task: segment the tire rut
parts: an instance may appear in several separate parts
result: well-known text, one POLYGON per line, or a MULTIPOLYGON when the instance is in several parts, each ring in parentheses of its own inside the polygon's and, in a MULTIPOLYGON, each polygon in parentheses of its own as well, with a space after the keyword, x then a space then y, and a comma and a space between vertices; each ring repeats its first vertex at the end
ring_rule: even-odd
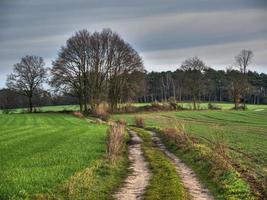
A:
POLYGON ((210 193, 199 181, 196 175, 192 169, 190 168, 172 153, 168 151, 164 144, 161 142, 160 138, 156 136, 156 133, 152 132, 151 133, 153 142, 157 145, 159 149, 163 151, 167 157, 169 157, 171 161, 175 164, 177 173, 179 174, 182 180, 182 182, 184 186, 187 190, 192 199, 199 200, 214 200, 214 198, 210 193))
POLYGON ((151 176, 149 171, 147 162, 146 162, 141 149, 141 143, 143 142, 141 138, 137 136, 136 132, 130 131, 129 132, 129 133, 131 137, 129 148, 129 159, 131 163, 129 169, 132 173, 126 178, 125 183, 114 195, 114 198, 118 200, 139 200, 143 199, 143 195, 145 191, 145 190, 149 183, 150 177, 151 176))

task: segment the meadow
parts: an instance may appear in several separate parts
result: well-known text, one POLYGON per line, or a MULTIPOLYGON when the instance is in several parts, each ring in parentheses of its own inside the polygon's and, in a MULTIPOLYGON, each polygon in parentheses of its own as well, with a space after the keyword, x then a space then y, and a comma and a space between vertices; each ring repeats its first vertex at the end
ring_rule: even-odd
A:
MULTIPOLYGON (((56 106, 49 106, 35 107, 35 111, 40 112, 52 112, 71 111, 79 111, 79 105, 58 105, 56 106)), ((215 102, 216 106, 223 110, 230 110, 232 109, 234 105, 231 103, 225 103, 215 102)), ((266 109, 267 107, 266 105, 248 104, 247 106, 248 110, 266 109)), ((18 108, 16 109, 10 109, 9 112, 10 113, 16 114, 21 113, 25 113, 27 112, 27 108, 18 108)), ((193 107, 192 103, 188 102, 181 102, 176 104, 186 109, 192 109, 193 107)), ((208 104, 207 102, 203 102, 198 104, 198 108, 201 110, 209 109, 208 108, 208 104)), ((151 105, 151 103, 131 103, 131 105, 137 107, 141 107, 151 105)), ((126 104, 120 104, 119 107, 122 107, 128 105, 126 104)), ((0 110, 0 114, 4 111, 0 110)))
MULTIPOLYGON (((97 125, 70 115, 58 114, 14 114, 10 115, 0 115, 0 199, 22 199, 33 198, 34 195, 51 194, 57 193, 69 184, 70 185, 77 184, 77 182, 83 182, 79 178, 79 173, 84 173, 89 170, 98 168, 95 173, 94 181, 100 181, 96 178, 98 173, 107 173, 100 178, 101 182, 106 178, 108 186, 104 184, 98 184, 98 187, 91 187, 98 200, 98 194, 104 199, 108 192, 107 190, 111 190, 110 185, 113 180, 114 183, 114 177, 110 180, 108 168, 103 167, 103 157, 106 151, 106 134, 107 126, 101 125, 97 125), (101 192, 96 191, 101 190, 101 192)), ((88 175, 84 174, 84 178, 88 182, 88 175)), ((117 173, 116 169, 112 170, 117 173)), ((118 178, 120 174, 116 174, 118 178)))
MULTIPOLYGON (((123 182, 123 178, 127 175, 127 162, 126 154, 114 167, 105 161, 106 145, 106 134, 107 126, 91 123, 89 119, 81 119, 69 114, 55 113, 59 111, 79 110, 78 105, 67 105, 65 106, 50 106, 37 108, 42 113, 26 114, 15 114, 23 112, 23 109, 15 109, 11 115, 0 114, 0 199, 25 199, 47 195, 54 198, 67 199, 110 199, 111 192, 123 182)), ((202 103, 198 111, 187 110, 183 111, 157 112, 141 112, 129 114, 121 114, 111 115, 111 120, 121 119, 127 121, 128 125, 133 125, 134 117, 138 116, 145 120, 146 127, 163 129, 183 125, 192 138, 200 144, 210 147, 218 140, 226 143, 231 160, 236 168, 247 176, 255 184, 266 192, 267 162, 267 105, 248 105, 248 111, 232 111, 233 104, 215 104, 223 110, 207 110, 209 103, 202 103)), ((155 198, 155 195, 164 195, 172 192, 182 194, 181 189, 170 186, 165 192, 160 191, 167 182, 170 176, 174 177, 171 166, 163 155, 156 151, 149 142, 144 142, 144 156, 149 160, 154 176, 146 194, 148 199, 155 198), (167 174, 163 174, 166 169, 171 171, 167 174)), ((191 156, 179 154, 180 158, 190 160, 191 156)), ((191 108, 191 103, 180 103, 183 107, 191 108)), ((188 162, 198 174, 198 166, 188 162)), ((206 173, 200 178, 205 183, 207 179, 206 173)), ((148 104, 132 104, 136 106, 144 106, 148 104)), ((175 182, 179 182, 179 177, 177 177, 175 182)), ((146 135, 141 135, 145 140, 146 135)), ((212 186, 208 189, 212 191, 212 186)))
POLYGON ((224 142, 226 143, 233 163, 238 169, 239 171, 244 172, 246 176, 253 180, 253 183, 262 188, 266 191, 267 163, 267 106, 250 106, 248 111, 237 111, 225 110, 215 111, 211 110, 193 111, 164 112, 150 113, 146 112, 133 114, 124 114, 114 115, 112 119, 121 119, 127 121, 128 124, 133 124, 135 115, 144 119, 147 127, 151 127, 166 128, 178 126, 183 124, 188 133, 200 144, 204 144, 210 147, 217 141, 224 142))

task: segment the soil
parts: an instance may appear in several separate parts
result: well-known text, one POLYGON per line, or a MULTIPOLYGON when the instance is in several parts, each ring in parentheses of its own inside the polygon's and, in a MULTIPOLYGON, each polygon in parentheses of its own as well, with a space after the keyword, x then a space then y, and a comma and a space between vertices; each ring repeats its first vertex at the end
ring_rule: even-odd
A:
POLYGON ((143 142, 141 138, 137 136, 136 132, 130 131, 129 132, 129 133, 131 137, 129 148, 129 159, 131 163, 130 167, 129 169, 132 173, 126 178, 125 183, 118 191, 119 192, 115 193, 114 198, 118 200, 141 200, 147 186, 148 186, 150 177, 151 176, 149 171, 147 162, 146 162, 141 149, 141 143, 143 142))

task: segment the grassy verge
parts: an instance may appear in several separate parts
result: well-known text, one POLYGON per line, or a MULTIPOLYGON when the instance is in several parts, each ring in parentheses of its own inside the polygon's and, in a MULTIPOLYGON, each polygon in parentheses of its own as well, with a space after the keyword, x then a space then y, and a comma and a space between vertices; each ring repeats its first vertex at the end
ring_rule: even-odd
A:
POLYGON ((112 164, 106 158, 107 126, 89 123, 85 120, 80 119, 71 115, 59 114, 15 114, 11 115, 1 115, 0 121, 0 199, 104 199, 110 199, 109 194, 122 182, 127 170, 128 161, 125 148, 122 155, 112 164))
POLYGON ((238 172, 234 170, 234 168, 228 165, 226 161, 215 155, 215 153, 208 147, 203 144, 192 143, 188 145, 184 143, 181 145, 177 144, 174 139, 169 137, 165 135, 163 131, 159 129, 153 129, 158 132, 163 142, 169 150, 187 163, 196 172, 200 179, 210 190, 217 199, 229 199, 234 200, 245 199, 243 200, 255 199, 251 192, 248 184, 243 180, 238 172))
POLYGON ((267 172, 266 168, 267 158, 267 115, 266 104, 265 109, 260 111, 255 111, 250 109, 247 111, 192 111, 168 112, 146 113, 115 115, 112 116, 113 119, 122 118, 128 122, 128 124, 133 124, 135 117, 143 118, 147 127, 151 127, 168 128, 175 127, 177 123, 181 123, 185 125, 186 130, 197 142, 210 148, 213 146, 214 140, 218 132, 223 134, 227 143, 229 155, 232 165, 250 185, 254 193, 258 196, 267 197, 267 172))
POLYGON ((128 161, 126 154, 125 154, 119 158, 112 165, 107 159, 103 159, 96 162, 95 165, 82 171, 75 174, 68 180, 63 184, 56 188, 55 193, 47 194, 43 195, 43 194, 36 195, 36 199, 67 199, 72 200, 81 199, 100 200, 98 199, 108 200, 113 199, 112 195, 116 189, 120 187, 120 186, 127 175, 128 161))
POLYGON ((152 173, 152 177, 150 183, 144 196, 144 200, 160 200, 165 199, 167 200, 188 199, 187 194, 182 184, 179 176, 176 172, 175 166, 171 162, 164 154, 163 152, 154 147, 151 136, 148 132, 141 129, 135 128, 131 129, 135 130, 138 134, 144 141, 143 147, 144 155, 149 163, 149 166, 152 173))

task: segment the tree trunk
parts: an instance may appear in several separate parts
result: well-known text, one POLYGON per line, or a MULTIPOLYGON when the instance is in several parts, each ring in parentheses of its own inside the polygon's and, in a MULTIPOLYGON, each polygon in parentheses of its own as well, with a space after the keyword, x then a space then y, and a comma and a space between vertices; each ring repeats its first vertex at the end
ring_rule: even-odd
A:
POLYGON ((32 100, 32 96, 29 96, 29 112, 32 113, 33 107, 32 100))
POLYGON ((238 110, 239 101, 237 97, 235 97, 234 100, 235 106, 235 110, 238 110))
POLYGON ((196 107, 196 98, 197 97, 193 96, 193 106, 194 110, 198 109, 196 107))

